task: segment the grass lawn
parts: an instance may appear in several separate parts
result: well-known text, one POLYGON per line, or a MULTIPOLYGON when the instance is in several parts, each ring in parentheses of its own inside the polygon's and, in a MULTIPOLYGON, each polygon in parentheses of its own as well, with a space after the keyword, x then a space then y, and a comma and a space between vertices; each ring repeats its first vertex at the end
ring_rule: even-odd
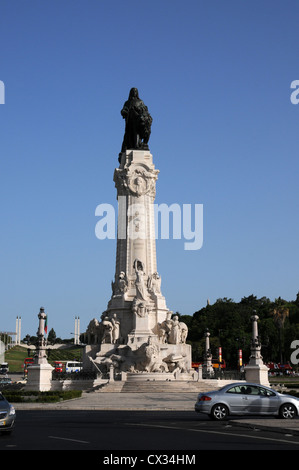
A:
MULTIPOLYGON (((18 345, 10 349, 5 352, 5 362, 8 362, 10 372, 23 372, 23 367, 25 357, 33 357, 34 353, 34 350, 31 350, 29 356, 28 353, 27 347, 23 347, 18 345)), ((72 347, 67 349, 50 349, 48 357, 48 361, 52 366, 55 361, 68 361, 66 360, 75 361, 81 361, 82 352, 82 348, 77 346, 72 347)))

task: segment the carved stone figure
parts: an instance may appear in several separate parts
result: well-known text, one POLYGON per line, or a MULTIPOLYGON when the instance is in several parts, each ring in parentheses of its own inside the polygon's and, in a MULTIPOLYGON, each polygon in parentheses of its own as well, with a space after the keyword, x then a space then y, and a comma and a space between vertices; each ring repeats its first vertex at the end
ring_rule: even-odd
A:
POLYGON ((115 314, 114 313, 112 319, 111 317, 111 322, 113 326, 112 333, 112 343, 114 343, 114 344, 118 342, 120 337, 120 323, 117 318, 117 315, 115 314))
POLYGON ((171 344, 179 344, 181 341, 181 333, 180 326, 178 318, 179 317, 175 315, 172 320, 172 326, 169 334, 168 341, 171 344))
POLYGON ((110 321, 108 317, 105 317, 102 322, 102 326, 104 327, 104 331, 101 343, 111 343, 113 342, 112 339, 113 325, 111 321, 110 321))
POLYGON ((164 360, 167 363, 169 371, 173 373, 179 372, 181 373, 185 373, 189 371, 188 365, 188 361, 187 357, 183 354, 184 355, 178 354, 170 354, 172 355, 166 357, 164 360))
POLYGON ((172 312, 170 311, 168 311, 166 315, 166 320, 165 320, 158 326, 160 341, 163 343, 168 343, 168 340, 169 336, 172 326, 172 322, 171 318, 172 312))
POLYGON ((158 273, 156 272, 149 276, 147 286, 149 291, 155 294, 161 293, 161 279, 158 273))
POLYGON ((102 334, 102 329, 101 325, 98 320, 94 318, 94 319, 89 322, 85 335, 87 336, 87 340, 88 344, 96 344, 101 339, 103 332, 102 334))
POLYGON ((118 295, 123 296, 126 291, 127 291, 127 287, 128 285, 125 273, 123 271, 121 271, 117 280, 117 281, 112 283, 112 290, 114 295, 118 295))
POLYGON ((134 267, 136 275, 136 279, 135 283, 136 289, 136 299, 143 301, 147 300, 146 289, 144 279, 145 274, 144 271, 144 266, 142 262, 139 260, 137 258, 134 262, 134 267))
POLYGON ((160 342, 165 343, 173 344, 186 343, 188 333, 188 329, 187 325, 183 322, 179 322, 178 316, 176 315, 171 319, 172 312, 170 310, 167 314, 165 321, 158 325, 158 327, 160 342))
POLYGON ((166 372, 168 371, 168 367, 166 363, 162 360, 160 356, 160 352, 158 344, 153 341, 152 337, 148 337, 148 342, 144 349, 145 359, 145 364, 144 362, 145 370, 148 372, 166 372))
POLYGON ((97 327, 97 331, 101 332, 100 342, 103 343, 114 344, 120 341, 120 323, 118 319, 116 314, 113 314, 112 317, 105 314, 107 313, 105 311, 102 315, 102 319, 101 323, 98 323, 97 327))
POLYGON ((185 345, 187 337, 188 333, 188 329, 187 325, 183 322, 180 322, 181 338, 181 343, 184 343, 185 345))
POLYGON ((99 354, 97 354, 95 359, 91 361, 96 364, 103 374, 107 374, 111 367, 112 366, 116 371, 120 371, 125 360, 124 357, 118 354, 112 353, 111 352, 102 356, 99 354))
POLYGON ((128 100, 125 102, 121 112, 122 117, 124 118, 126 123, 125 128, 125 132, 121 151, 123 152, 128 149, 143 149, 148 150, 148 142, 150 137, 151 131, 152 118, 149 113, 147 107, 139 97, 138 89, 133 87, 130 91, 128 100))

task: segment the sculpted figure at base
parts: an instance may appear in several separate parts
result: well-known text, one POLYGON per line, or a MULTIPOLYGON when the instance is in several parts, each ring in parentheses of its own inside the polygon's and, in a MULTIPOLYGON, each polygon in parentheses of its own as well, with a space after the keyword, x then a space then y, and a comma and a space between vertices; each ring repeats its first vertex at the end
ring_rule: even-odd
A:
POLYGON ((85 334, 86 340, 88 344, 97 344, 102 337, 102 329, 100 323, 97 319, 94 318, 94 319, 90 321, 85 334))
POLYGON ((161 359, 159 345, 154 341, 152 337, 149 337, 147 343, 140 349, 144 349, 144 361, 142 365, 141 370, 145 370, 147 372, 168 372, 168 367, 166 363, 161 359))
POLYGON ((173 373, 179 372, 182 373, 188 373, 189 371, 188 365, 186 356, 182 355, 175 355, 173 354, 168 357, 164 359, 168 366, 169 371, 173 373))
POLYGON ((101 355, 100 353, 96 355, 96 358, 92 361, 101 372, 101 373, 105 375, 109 372, 111 366, 114 366, 113 367, 116 372, 120 372, 122 369, 123 364, 125 360, 125 358, 121 355, 114 352, 110 352, 102 356, 101 355))
POLYGON ((112 337, 113 325, 112 323, 107 316, 106 316, 101 323, 104 329, 104 330, 101 342, 104 343, 112 343, 112 337))
POLYGON ((188 329, 187 325, 183 322, 179 322, 179 318, 176 314, 172 319, 171 317, 173 312, 169 311, 166 316, 166 320, 158 325, 159 335, 160 341, 163 343, 173 344, 186 343, 188 333, 188 329))
POLYGON ((119 342, 120 338, 120 323, 118 319, 116 314, 113 314, 112 317, 105 314, 107 313, 105 311, 102 316, 102 320, 99 324, 99 330, 100 330, 102 334, 100 338, 100 342, 106 344, 104 343, 113 344, 119 342))

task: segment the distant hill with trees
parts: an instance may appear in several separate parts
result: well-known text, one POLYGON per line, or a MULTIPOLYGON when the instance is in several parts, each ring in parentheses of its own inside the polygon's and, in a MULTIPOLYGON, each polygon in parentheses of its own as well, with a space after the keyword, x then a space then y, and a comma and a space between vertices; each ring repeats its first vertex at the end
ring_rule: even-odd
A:
POLYGON ((243 363, 248 362, 250 354, 250 344, 252 333, 252 323, 250 319, 254 312, 259 316, 258 329, 262 345, 262 354, 264 362, 274 362, 281 363, 288 362, 293 351, 290 347, 292 342, 299 339, 299 292, 295 301, 288 301, 278 297, 274 302, 265 297, 259 299, 253 295, 242 298, 239 303, 227 298, 218 299, 213 305, 208 305, 191 315, 181 315, 180 319, 188 325, 189 331, 187 342, 192 345, 192 355, 193 361, 199 361, 203 358, 205 341, 204 334, 208 327, 210 334, 210 343, 213 357, 217 358, 219 345, 222 347, 222 356, 230 367, 234 368, 237 364, 238 350, 242 348, 243 356, 243 363))

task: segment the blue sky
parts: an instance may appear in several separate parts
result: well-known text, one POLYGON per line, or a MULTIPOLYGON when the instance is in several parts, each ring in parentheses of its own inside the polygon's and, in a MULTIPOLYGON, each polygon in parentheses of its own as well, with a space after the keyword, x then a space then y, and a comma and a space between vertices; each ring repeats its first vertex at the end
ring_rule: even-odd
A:
POLYGON ((1 245, 0 272, 0 331, 14 330, 16 315, 22 316, 22 335, 36 333, 38 308, 44 306, 57 336, 68 337, 74 332, 74 316, 80 316, 82 332, 93 317, 99 318, 111 296, 111 281, 114 276, 116 240, 97 240, 95 209, 101 203, 117 204, 113 176, 125 126, 119 112, 132 86, 137 87, 153 118, 150 149, 159 172, 156 203, 204 204, 204 244, 199 251, 184 251, 184 240, 157 240, 158 270, 162 278, 162 291, 171 310, 190 314, 221 297, 239 299, 252 294, 262 297, 294 299, 299 290, 298 149, 299 106, 291 103, 291 81, 299 79, 299 5, 297 1, 250 1, 154 0, 150 2, 110 0, 0 0, 0 79, 5 85, 5 104, 0 106, 1 137, 0 142, 1 245))

